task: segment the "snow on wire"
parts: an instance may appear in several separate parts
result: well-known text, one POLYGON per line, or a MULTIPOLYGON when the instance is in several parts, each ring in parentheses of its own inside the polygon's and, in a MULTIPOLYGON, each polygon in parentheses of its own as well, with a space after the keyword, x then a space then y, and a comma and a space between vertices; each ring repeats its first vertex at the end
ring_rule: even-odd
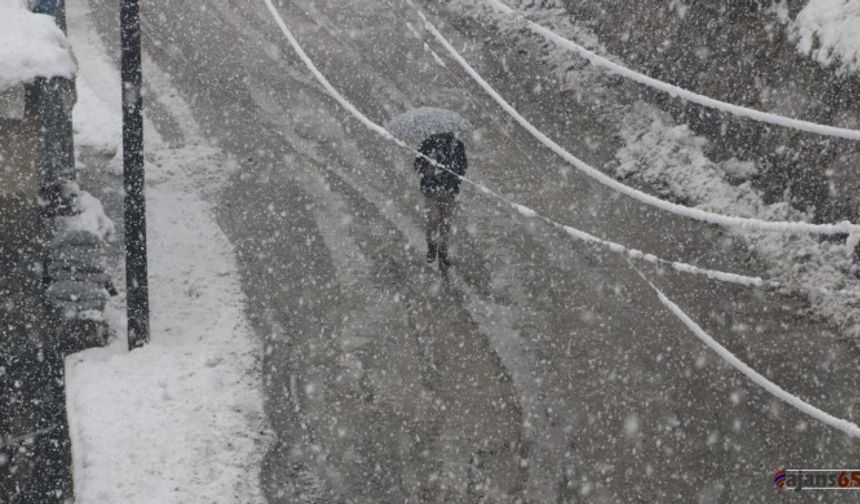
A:
POLYGON ((526 18, 521 14, 499 0, 484 0, 497 10, 523 21, 529 29, 560 46, 576 53, 596 66, 602 67, 610 72, 675 97, 712 109, 761 122, 815 134, 852 140, 860 140, 860 130, 855 130, 816 123, 787 117, 729 103, 702 95, 651 77, 616 63, 587 49, 579 44, 561 36, 549 29, 526 18))
MULTIPOLYGON (((462 56, 426 17, 421 11, 415 8, 426 28, 471 77, 496 101, 499 106, 540 142, 586 175, 615 191, 654 207, 680 216, 725 227, 746 231, 779 232, 792 234, 807 233, 825 235, 847 234, 856 236, 860 234, 860 225, 845 221, 833 224, 816 224, 800 221, 766 221, 761 219, 730 216, 669 202, 624 184, 609 176, 573 155, 534 126, 505 100, 462 56)), ((411 5, 415 7, 411 0, 406 0, 411 5)))
MULTIPOLYGON (((634 268, 639 274, 656 292, 660 301, 700 339, 734 367, 775 396, 810 416, 819 420, 852 436, 860 438, 860 427, 848 421, 833 416, 789 393, 757 372, 739 359, 712 338, 640 272, 634 268)), ((271 0, 264 0, 274 19, 298 55, 320 83, 335 100, 370 129, 383 137, 416 154, 421 155, 362 113, 334 88, 304 51, 283 20, 271 0)), ((525 217, 532 218, 540 218, 564 229, 570 236, 593 242, 612 245, 611 250, 623 251, 633 258, 657 258, 653 256, 630 250, 620 245, 605 241, 571 227, 558 224, 527 207, 513 202, 482 185, 460 176, 460 179, 476 187, 481 191, 503 201, 525 217)), ((734 274, 746 285, 760 285, 763 280, 734 274)), ((689 268, 688 272, 706 272, 692 265, 683 265, 689 268)), ((445 168, 424 156, 438 167, 445 168)))
MULTIPOLYGON (((676 304, 634 267, 635 271, 643 278, 656 293, 660 302, 707 346, 713 350, 724 360, 774 396, 799 410, 807 415, 844 432, 850 436, 860 438, 860 427, 846 420, 837 418, 789 393, 756 371, 738 358, 709 335, 676 304)), ((576 159, 532 126, 496 93, 459 54, 432 24, 426 18, 421 11, 416 9, 428 29, 469 74, 491 94, 521 124, 538 136, 546 139, 570 157, 576 159)), ((768 224, 792 224, 772 222, 768 224)), ((411 0, 406 0, 409 4, 414 6, 411 0)), ((565 228, 572 237, 571 230, 565 228)), ((856 227, 849 222, 849 226, 856 227)))
POLYGON ((814 406, 800 398, 788 392, 770 380, 742 361, 729 350, 723 346, 705 331, 676 304, 649 280, 645 277, 643 273, 631 265, 640 276, 656 293, 660 302, 698 338, 707 346, 715 352, 726 362, 746 376, 752 381, 780 400, 799 410, 803 413, 843 432, 852 437, 860 438, 860 428, 854 423, 834 416, 814 406))
MULTIPOLYGON (((765 286, 775 288, 782 286, 778 282, 763 280, 762 278, 703 268, 689 264, 662 258, 603 239, 568 225, 564 225, 544 216, 532 209, 517 203, 481 184, 459 175, 454 174, 464 182, 477 188, 479 192, 503 202, 527 218, 538 218, 557 228, 561 229, 570 237, 580 241, 597 245, 619 254, 625 255, 630 258, 668 266, 680 272, 705 276, 715 280, 751 287, 765 286)), ((283 20, 271 0, 264 0, 278 25, 300 58, 316 79, 337 102, 368 128, 383 138, 396 144, 414 155, 423 157, 439 169, 451 172, 434 160, 415 150, 367 117, 339 92, 332 85, 311 60, 283 20)))

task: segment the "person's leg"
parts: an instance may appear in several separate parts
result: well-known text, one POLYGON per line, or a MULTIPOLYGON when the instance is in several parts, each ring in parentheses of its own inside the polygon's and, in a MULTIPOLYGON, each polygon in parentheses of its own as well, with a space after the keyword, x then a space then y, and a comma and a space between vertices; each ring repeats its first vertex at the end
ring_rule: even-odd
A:
POLYGON ((441 267, 446 267, 450 265, 447 254, 447 240, 450 230, 451 222, 455 201, 453 195, 445 195, 445 197, 440 199, 439 206, 439 235, 438 254, 441 267))
POLYGON ((439 225, 439 217, 438 206, 434 198, 429 195, 425 195, 425 203, 426 225, 425 235, 427 246, 427 252, 426 259, 429 264, 436 260, 437 250, 436 244, 433 240, 433 236, 439 225))

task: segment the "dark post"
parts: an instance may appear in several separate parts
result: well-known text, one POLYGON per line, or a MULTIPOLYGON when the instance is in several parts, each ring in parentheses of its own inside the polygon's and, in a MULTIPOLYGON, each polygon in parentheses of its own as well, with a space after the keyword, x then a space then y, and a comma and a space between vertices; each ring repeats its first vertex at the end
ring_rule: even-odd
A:
MULTIPOLYGON (((76 179, 71 111, 67 104, 73 92, 73 83, 67 79, 55 77, 48 79, 43 78, 37 79, 38 91, 38 113, 43 125, 43 137, 40 173, 40 181, 44 194, 45 201, 50 205, 58 204, 56 191, 62 181, 72 181, 76 179)), ((46 215, 58 214, 58 208, 44 208, 46 215)))
POLYGON ((128 343, 130 350, 142 346, 149 341, 149 304, 148 295, 143 151, 143 129, 141 85, 142 81, 140 39, 139 0, 122 0, 120 13, 122 54, 121 61, 123 113, 123 149, 125 200, 125 224, 128 343))

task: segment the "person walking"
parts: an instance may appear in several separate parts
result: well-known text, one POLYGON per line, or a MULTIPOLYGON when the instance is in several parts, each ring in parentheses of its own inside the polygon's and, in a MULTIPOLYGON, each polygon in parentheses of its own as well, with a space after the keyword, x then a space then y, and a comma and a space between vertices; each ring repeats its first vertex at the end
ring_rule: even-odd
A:
POLYGON ((421 155, 415 158, 415 170, 421 175, 420 189, 425 199, 427 252, 426 259, 428 264, 432 264, 438 257, 440 270, 446 270, 450 265, 447 243, 457 194, 459 193, 460 177, 465 175, 468 165, 464 144, 453 133, 447 132, 430 135, 422 143, 419 150, 421 155))

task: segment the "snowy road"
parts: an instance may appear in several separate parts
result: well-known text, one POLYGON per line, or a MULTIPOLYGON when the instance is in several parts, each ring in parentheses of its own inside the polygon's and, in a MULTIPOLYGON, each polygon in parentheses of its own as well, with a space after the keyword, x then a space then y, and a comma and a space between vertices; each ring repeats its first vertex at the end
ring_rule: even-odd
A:
MULTIPOLYGON (((452 253, 455 264, 448 284, 423 264, 422 204, 408 155, 382 142, 326 95, 289 47, 262 1, 214 0, 203 3, 150 1, 144 10, 145 49, 159 68, 172 78, 210 138, 239 161, 242 169, 219 199, 219 222, 236 247, 252 324, 266 346, 264 366, 268 417, 280 440, 264 462, 262 478, 270 502, 549 502, 766 501, 774 497, 769 474, 778 467, 855 467, 856 442, 777 400, 723 363, 661 305, 649 287, 624 260, 572 242, 560 232, 515 214, 469 189, 461 196, 452 253)), ((755 262, 718 231, 646 208, 580 176, 511 121, 424 32, 416 14, 402 0, 294 0, 278 8, 310 56, 339 91, 377 123, 411 107, 436 104, 464 112, 478 129, 467 139, 471 177, 555 219, 661 256, 741 273, 758 273, 755 262)), ((859 371, 849 342, 801 314, 803 307, 789 298, 647 268, 644 273, 717 339, 769 379, 839 418, 854 419, 859 371)), ((568 149, 598 167, 612 159, 614 126, 562 93, 525 47, 511 47, 499 36, 429 0, 420 3, 476 69, 530 120, 568 149)), ((164 138, 183 134, 169 111, 152 104, 149 113, 164 138)), ((92 0, 107 38, 117 15, 112 1, 92 0)))

